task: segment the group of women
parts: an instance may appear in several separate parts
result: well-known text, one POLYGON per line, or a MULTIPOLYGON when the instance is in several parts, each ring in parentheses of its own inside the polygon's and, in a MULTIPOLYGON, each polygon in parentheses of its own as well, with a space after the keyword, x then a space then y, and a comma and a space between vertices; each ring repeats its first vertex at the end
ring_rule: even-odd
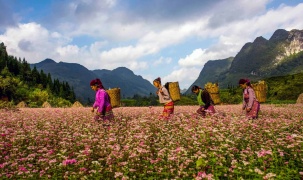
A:
MULTIPOLYGON (((95 120, 99 121, 101 120, 105 122, 109 122, 114 116, 111 105, 109 96, 105 90, 102 83, 100 79, 93 79, 90 83, 92 90, 96 91, 95 101, 93 105, 92 112, 96 111, 95 120)), ((257 99, 254 91, 249 80, 247 79, 239 79, 239 85, 243 90, 243 103, 242 109, 246 111, 246 116, 250 119, 254 119, 258 118, 258 113, 260 109, 260 104, 257 99)), ((216 111, 214 107, 214 103, 209 92, 205 89, 203 89, 196 85, 193 85, 191 91, 197 95, 197 100, 200 107, 196 112, 203 117, 210 116, 216 113, 216 111)), ((160 117, 164 119, 169 119, 174 112, 174 103, 171 97, 167 88, 161 84, 161 78, 159 77, 153 81, 153 85, 157 88, 156 94, 157 94, 159 98, 159 102, 164 105, 164 109, 162 114, 160 117)))

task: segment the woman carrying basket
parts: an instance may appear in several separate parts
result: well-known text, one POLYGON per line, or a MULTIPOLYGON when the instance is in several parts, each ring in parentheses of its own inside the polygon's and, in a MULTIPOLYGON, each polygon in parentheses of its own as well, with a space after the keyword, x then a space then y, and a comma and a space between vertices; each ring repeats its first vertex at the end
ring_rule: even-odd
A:
POLYGON ((159 102, 162 104, 164 104, 164 109, 162 115, 162 117, 166 119, 170 117, 170 115, 174 113, 174 103, 170 96, 169 92, 168 91, 165 87, 161 85, 161 78, 159 77, 153 81, 153 85, 157 88, 157 92, 156 93, 159 97, 159 102))
POLYGON ((197 113, 202 115, 202 117, 205 117, 208 113, 208 115, 212 115, 216 112, 214 108, 214 103, 209 93, 206 89, 203 89, 196 85, 193 85, 192 89, 191 89, 193 93, 195 93, 197 96, 197 100, 200 106, 200 108, 196 111, 197 113))
POLYGON ((107 123, 105 122, 112 120, 114 117, 113 110, 112 112, 112 107, 110 102, 110 98, 107 92, 105 91, 103 86, 101 80, 97 78, 97 79, 92 80, 90 83, 92 90, 96 91, 95 101, 93 105, 93 107, 91 111, 94 112, 96 108, 97 110, 94 120, 95 118, 95 121, 100 121, 100 119, 104 121, 103 122, 107 123))
POLYGON ((258 113, 260 109, 260 104, 256 98, 255 92, 252 87, 250 81, 247 79, 240 79, 239 81, 239 85, 243 90, 243 104, 242 109, 246 111, 246 117, 254 119, 258 118, 258 113))

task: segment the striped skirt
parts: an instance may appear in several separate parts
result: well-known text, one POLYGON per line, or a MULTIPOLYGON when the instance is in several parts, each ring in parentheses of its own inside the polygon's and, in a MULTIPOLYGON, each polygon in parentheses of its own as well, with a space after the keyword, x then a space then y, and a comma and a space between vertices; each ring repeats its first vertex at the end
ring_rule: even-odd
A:
POLYGON ((258 114, 260 109, 260 103, 258 101, 254 100, 251 110, 248 112, 246 112, 246 117, 254 119, 257 119, 258 118, 258 114))
POLYGON ((164 117, 168 117, 172 114, 174 113, 174 104, 172 100, 171 102, 164 104, 164 109, 162 115, 164 117))

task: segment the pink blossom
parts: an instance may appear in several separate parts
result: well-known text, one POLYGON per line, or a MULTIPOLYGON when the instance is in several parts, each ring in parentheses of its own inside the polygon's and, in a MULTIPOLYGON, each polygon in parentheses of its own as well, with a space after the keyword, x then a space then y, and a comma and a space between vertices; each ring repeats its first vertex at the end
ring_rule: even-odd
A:
POLYGON ((6 164, 5 163, 1 163, 3 164, 0 164, 0 168, 4 168, 6 164))
POLYGON ((19 171, 25 172, 29 171, 23 166, 19 166, 18 170, 19 168, 19 171))
POLYGON ((48 153, 48 155, 51 155, 56 151, 52 149, 53 150, 49 150, 48 153))
POLYGON ((75 159, 65 159, 67 160, 63 160, 62 164, 65 166, 69 165, 70 164, 74 164, 78 161, 75 159))
POLYGON ((259 157, 262 157, 268 155, 272 155, 272 154, 271 150, 265 150, 263 149, 257 153, 258 158, 259 157))
POLYGON ((87 169, 83 167, 81 167, 80 170, 81 171, 85 172, 86 170, 87 172, 87 169))

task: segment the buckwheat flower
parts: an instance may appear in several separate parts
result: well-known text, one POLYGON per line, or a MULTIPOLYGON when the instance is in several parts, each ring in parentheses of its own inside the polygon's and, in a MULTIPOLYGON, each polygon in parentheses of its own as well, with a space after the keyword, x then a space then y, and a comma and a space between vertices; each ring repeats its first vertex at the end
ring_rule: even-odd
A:
POLYGON ((272 177, 274 177, 277 175, 273 173, 269 173, 267 174, 262 178, 266 180, 275 179, 272 177))
POLYGON ((135 172, 137 170, 133 169, 129 169, 130 172, 135 172))
POLYGON ((82 168, 81 166, 80 171, 84 172, 88 170, 87 169, 83 167, 82 168))
POLYGON ((181 151, 181 147, 177 147, 179 148, 176 148, 175 152, 177 153, 181 151))
POLYGON ((123 173, 121 172, 115 172, 115 176, 113 177, 117 178, 123 176, 123 173))
POLYGON ((55 159, 51 159, 49 162, 49 164, 52 164, 57 162, 57 160, 55 159))
POLYGON ((101 164, 97 161, 92 161, 92 164, 95 165, 99 165, 101 164))
POLYGON ((19 166, 18 170, 19 168, 19 171, 25 172, 29 171, 23 166, 19 166))
POLYGON ((245 166, 249 164, 249 162, 245 161, 243 161, 243 163, 245 166))
POLYGON ((128 162, 120 162, 119 165, 124 166, 128 164, 128 162))
POLYGON ((257 174, 263 175, 264 174, 260 169, 256 168, 255 168, 254 172, 259 173, 257 174))
POLYGON ((204 172, 198 172, 197 176, 203 178, 207 177, 206 176, 206 173, 204 172))
POLYGON ((271 150, 265 150, 263 149, 257 153, 258 158, 259 157, 262 157, 268 155, 272 155, 272 154, 271 150))
POLYGON ((68 160, 63 160, 62 164, 65 166, 70 164, 74 164, 78 161, 74 159, 66 159, 68 160))
POLYGON ((4 168, 6 164, 5 163, 1 163, 3 164, 0 164, 0 168, 4 168))
POLYGON ((49 150, 48 153, 48 155, 52 155, 55 151, 53 150, 49 150))
POLYGON ((92 161, 92 164, 96 165, 100 165, 101 164, 97 161, 92 161))

